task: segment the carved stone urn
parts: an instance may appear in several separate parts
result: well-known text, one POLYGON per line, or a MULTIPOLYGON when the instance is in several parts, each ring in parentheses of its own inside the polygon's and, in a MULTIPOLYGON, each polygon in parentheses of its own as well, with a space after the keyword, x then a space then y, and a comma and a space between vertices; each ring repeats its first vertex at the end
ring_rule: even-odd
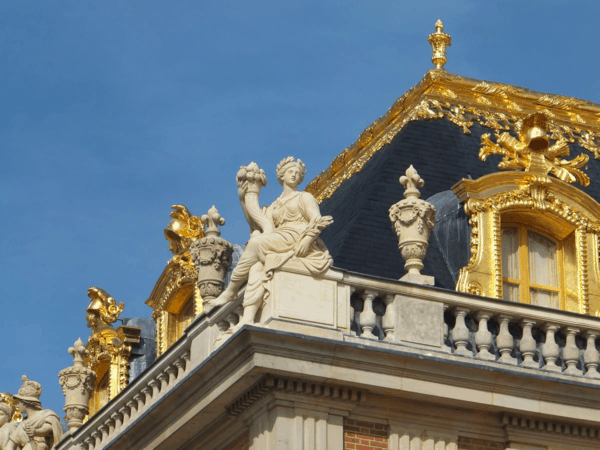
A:
POLYGON ((64 409, 68 421, 69 431, 73 432, 83 424, 83 420, 89 412, 88 404, 91 394, 95 388, 96 374, 93 370, 83 366, 83 359, 88 353, 80 337, 68 351, 74 358, 73 366, 63 369, 59 374, 59 380, 65 399, 65 405, 64 409))
POLYGON ((225 221, 220 215, 214 204, 205 215, 201 216, 202 222, 208 225, 204 237, 193 242, 190 247, 190 251, 192 259, 198 274, 198 278, 197 285, 203 300, 204 307, 207 307, 206 302, 219 296, 222 292, 224 288, 224 281, 228 270, 232 263, 233 246, 227 241, 219 236, 221 233, 218 227, 224 225, 225 221))
POLYGON ((424 181, 411 164, 399 181, 405 188, 404 199, 391 206, 389 210, 389 216, 394 230, 398 237, 398 246, 405 261, 405 268, 408 273, 400 280, 421 284, 434 284, 434 277, 422 275, 421 271, 424 267, 422 262, 426 255, 430 233, 434 227, 436 210, 433 205, 421 199, 418 188, 424 186, 424 181))

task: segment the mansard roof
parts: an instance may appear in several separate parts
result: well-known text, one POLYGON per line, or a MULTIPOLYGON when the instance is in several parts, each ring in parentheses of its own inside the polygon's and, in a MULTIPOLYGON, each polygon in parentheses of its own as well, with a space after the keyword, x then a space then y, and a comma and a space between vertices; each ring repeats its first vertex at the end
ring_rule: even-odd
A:
POLYGON ((423 199, 429 199, 438 209, 437 225, 431 239, 423 273, 434 276, 439 287, 455 289, 459 269, 467 264, 469 232, 466 216, 450 188, 463 178, 476 178, 498 171, 499 156, 492 156, 484 162, 478 158, 482 134, 507 131, 516 136, 523 118, 534 112, 543 112, 551 119, 550 132, 551 139, 565 138, 570 144, 570 159, 586 153, 590 158, 586 172, 591 178, 590 186, 581 189, 596 200, 600 200, 600 133, 600 105, 583 100, 532 91, 519 87, 461 77, 439 69, 429 71, 422 81, 397 100, 387 113, 362 132, 358 140, 335 158, 330 167, 314 179, 307 187, 320 202, 322 213, 332 215, 336 222, 321 234, 334 258, 334 266, 379 277, 399 279, 405 272, 404 264, 397 247, 397 237, 392 229, 388 214, 389 207, 401 199, 404 189, 397 180, 412 163, 426 183, 421 190, 423 199))

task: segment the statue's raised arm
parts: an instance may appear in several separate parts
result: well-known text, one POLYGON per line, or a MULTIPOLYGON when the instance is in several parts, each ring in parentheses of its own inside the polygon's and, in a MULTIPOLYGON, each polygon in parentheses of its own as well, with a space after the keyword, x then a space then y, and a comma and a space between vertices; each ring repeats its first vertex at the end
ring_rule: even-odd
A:
POLYGON ((283 189, 282 194, 264 211, 259 207, 258 198, 260 188, 266 185, 266 177, 261 169, 254 163, 241 168, 237 175, 238 191, 244 212, 253 233, 245 251, 232 273, 230 283, 224 292, 217 298, 207 303, 209 307, 215 307, 235 300, 242 285, 247 281, 243 304, 244 310, 243 316, 237 326, 238 328, 247 323, 253 323, 267 291, 267 281, 271 279, 274 270, 279 268, 292 258, 298 258, 310 272, 316 275, 324 273, 333 262, 324 244, 319 237, 320 232, 334 220, 329 216, 321 216, 318 203, 310 193, 298 191, 298 185, 303 181, 306 169, 301 160, 287 157, 277 165, 277 178, 283 189))
POLYGON ((275 227, 271 219, 262 211, 258 200, 261 188, 266 186, 267 180, 264 170, 260 169, 255 162, 251 162, 248 166, 242 166, 238 172, 236 177, 236 181, 238 186, 238 194, 245 217, 250 226, 251 235, 256 232, 263 233, 269 233, 273 231, 275 227))

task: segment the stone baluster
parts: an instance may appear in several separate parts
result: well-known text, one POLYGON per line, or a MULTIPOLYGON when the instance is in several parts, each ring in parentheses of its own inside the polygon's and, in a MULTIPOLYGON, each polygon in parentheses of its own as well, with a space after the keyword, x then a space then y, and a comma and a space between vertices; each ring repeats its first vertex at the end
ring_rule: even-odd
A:
POLYGON ((382 327, 385 334, 384 341, 391 342, 395 340, 394 332, 395 330, 396 314, 394 304, 395 295, 387 294, 384 299, 384 302, 386 306, 385 314, 382 319, 382 327))
POLYGON ((114 422, 114 430, 118 432, 121 428, 123 424, 123 418, 122 414, 118 411, 112 415, 112 419, 114 422))
POLYGON ((523 334, 520 343, 519 349, 523 358, 521 365, 527 367, 535 368, 539 368, 539 363, 533 359, 537 349, 537 344, 535 340, 532 335, 532 329, 536 322, 536 321, 528 319, 521 320, 521 325, 523 330, 523 334))
POLYGON ((349 293, 348 300, 350 307, 350 334, 353 335, 357 335, 356 331, 355 331, 351 329, 353 321, 358 327, 357 314, 357 313, 352 303, 352 294, 355 292, 356 288, 350 285, 349 289, 349 293))
POLYGON ((130 405, 131 401, 127 403, 127 405, 120 408, 119 411, 122 417, 122 425, 123 427, 127 425, 132 414, 131 407, 130 405))
POLYGON ((183 353, 181 357, 182 360, 184 365, 184 371, 186 371, 189 369, 190 355, 190 351, 188 350, 184 352, 183 353))
MULTIPOLYGON (((444 315, 442 317, 442 333, 443 337, 442 350, 443 351, 450 353, 452 348, 445 344, 448 340, 449 336, 449 329, 448 325, 445 320, 444 315)), ((444 303, 443 308, 444 313, 448 310, 449 306, 449 305, 445 304, 444 303)))
POLYGON ((565 360, 566 368, 564 372, 571 375, 582 375, 583 371, 577 368, 577 362, 579 361, 580 353, 575 341, 576 336, 581 330, 573 327, 565 327, 566 338, 566 342, 565 346, 563 350, 563 359, 565 360))
POLYGON ((182 358, 178 358, 174 363, 177 369, 177 377, 178 379, 182 378, 185 373, 185 369, 186 367, 185 360, 182 358))
POLYGON ((370 290, 365 290, 362 296, 364 303, 363 310, 360 314, 360 323, 362 330, 361 337, 372 339, 378 339, 378 336, 373 334, 373 330, 376 325, 376 315, 373 309, 373 301, 377 296, 377 292, 370 290))
POLYGON ((148 404, 150 401, 152 393, 151 389, 148 387, 144 387, 141 391, 141 393, 136 394, 134 397, 135 401, 137 401, 136 412, 137 416, 143 409, 145 404, 148 404))
POLYGON ((591 378, 600 378, 600 374, 597 369, 598 365, 600 361, 600 355, 596 347, 595 342, 600 332, 594 331, 587 331, 585 335, 587 339, 587 344, 586 349, 584 353, 584 360, 586 367, 586 372, 585 376, 591 378))
POLYGON ((106 443, 108 439, 109 430, 108 426, 104 423, 99 426, 100 436, 100 443, 106 443))
POLYGON ((94 430, 91 435, 94 440, 94 448, 95 448, 101 445, 102 439, 102 432, 101 434, 100 430, 94 430))
POLYGON ((158 374, 158 379, 160 382, 160 392, 162 393, 166 392, 168 385, 169 379, 169 375, 164 371, 158 374))
POLYGON ((559 347, 555 340, 555 334, 558 330, 560 326, 552 324, 547 324, 543 327, 546 332, 546 341, 542 347, 542 355, 545 361, 545 365, 543 366, 543 370, 559 372, 563 369, 555 363, 558 358, 559 356, 559 347))
POLYGON ((240 305, 235 309, 234 314, 238 315, 237 316, 237 320, 236 324, 240 321, 243 316, 243 306, 240 305))
POLYGON ((228 329, 232 329, 237 324, 239 320, 239 316, 235 312, 231 312, 231 313, 227 315, 225 319, 229 324, 228 329))
POLYGON ((230 326, 230 323, 226 320, 222 320, 216 323, 221 335, 222 334, 226 332, 227 332, 230 326))
POLYGON ((477 358, 492 361, 496 359, 494 354, 490 353, 489 349, 492 347, 493 341, 491 332, 488 329, 488 321, 491 317, 490 313, 481 311, 477 314, 476 318, 479 323, 478 331, 475 335, 475 342, 477 346, 478 353, 476 355, 477 358))
POLYGON ((148 405, 152 400, 157 398, 160 391, 160 384, 159 380, 155 379, 151 379, 148 383, 149 386, 152 390, 149 399, 147 396, 147 400, 146 405, 148 405))
POLYGON ((456 319, 455 327, 452 331, 452 337, 456 348, 454 353, 463 356, 473 356, 473 353, 466 348, 469 342, 470 334, 465 322, 465 317, 470 310, 462 307, 453 308, 456 319))
POLYGON ((108 428, 108 437, 109 437, 113 434, 116 429, 116 424, 112 415, 105 423, 108 428))
POLYGON ((509 324, 512 319, 512 316, 500 315, 498 319, 500 323, 500 328, 499 333, 496 339, 496 344, 500 354, 499 362, 511 364, 516 364, 517 362, 516 358, 515 358, 510 355, 513 350, 514 344, 514 340, 509 330, 509 324))
POLYGON ((169 379, 168 384, 170 386, 174 385, 174 384, 177 379, 177 372, 178 372, 177 368, 174 364, 170 364, 165 370, 168 375, 169 379))
POLYGON ((85 438, 83 442, 86 444, 87 444, 87 450, 94 450, 96 443, 96 439, 91 435, 85 438))

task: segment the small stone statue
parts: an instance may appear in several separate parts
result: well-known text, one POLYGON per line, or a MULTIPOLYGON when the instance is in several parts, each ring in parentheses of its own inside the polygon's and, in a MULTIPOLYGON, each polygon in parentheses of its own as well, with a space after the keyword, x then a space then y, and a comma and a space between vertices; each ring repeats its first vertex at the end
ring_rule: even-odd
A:
POLYGON ((24 420, 15 427, 10 434, 9 439, 3 450, 52 450, 62 437, 62 431, 58 415, 52 411, 43 409, 39 398, 43 389, 40 384, 34 381, 29 380, 24 374, 22 378, 23 384, 15 398, 19 409, 25 416, 24 420))
POLYGON ((434 277, 422 275, 420 272, 424 267, 422 262, 427 252, 429 235, 435 224, 436 209, 433 205, 419 198, 421 194, 418 188, 423 186, 424 182, 412 165, 407 170, 405 175, 401 176, 399 181, 405 188, 404 199, 391 206, 389 210, 389 215, 394 230, 398 236, 399 242, 398 246, 405 261, 405 268, 408 273, 399 280, 421 284, 434 284, 434 277))
POLYGON ((241 167, 237 175, 238 193, 243 211, 251 229, 251 236, 246 249, 232 273, 229 285, 221 295, 208 303, 211 308, 236 300, 240 288, 244 282, 248 280, 243 303, 244 313, 236 328, 254 322, 256 314, 268 294, 267 282, 272 278, 273 272, 292 258, 298 258, 310 272, 316 275, 322 274, 332 265, 332 259, 324 244, 319 237, 322 230, 333 222, 331 216, 321 216, 318 203, 310 193, 298 191, 298 185, 303 181, 306 169, 301 160, 287 157, 277 165, 277 179, 283 187, 283 193, 267 208, 260 208, 258 201, 259 190, 267 184, 265 173, 254 163, 241 167))

